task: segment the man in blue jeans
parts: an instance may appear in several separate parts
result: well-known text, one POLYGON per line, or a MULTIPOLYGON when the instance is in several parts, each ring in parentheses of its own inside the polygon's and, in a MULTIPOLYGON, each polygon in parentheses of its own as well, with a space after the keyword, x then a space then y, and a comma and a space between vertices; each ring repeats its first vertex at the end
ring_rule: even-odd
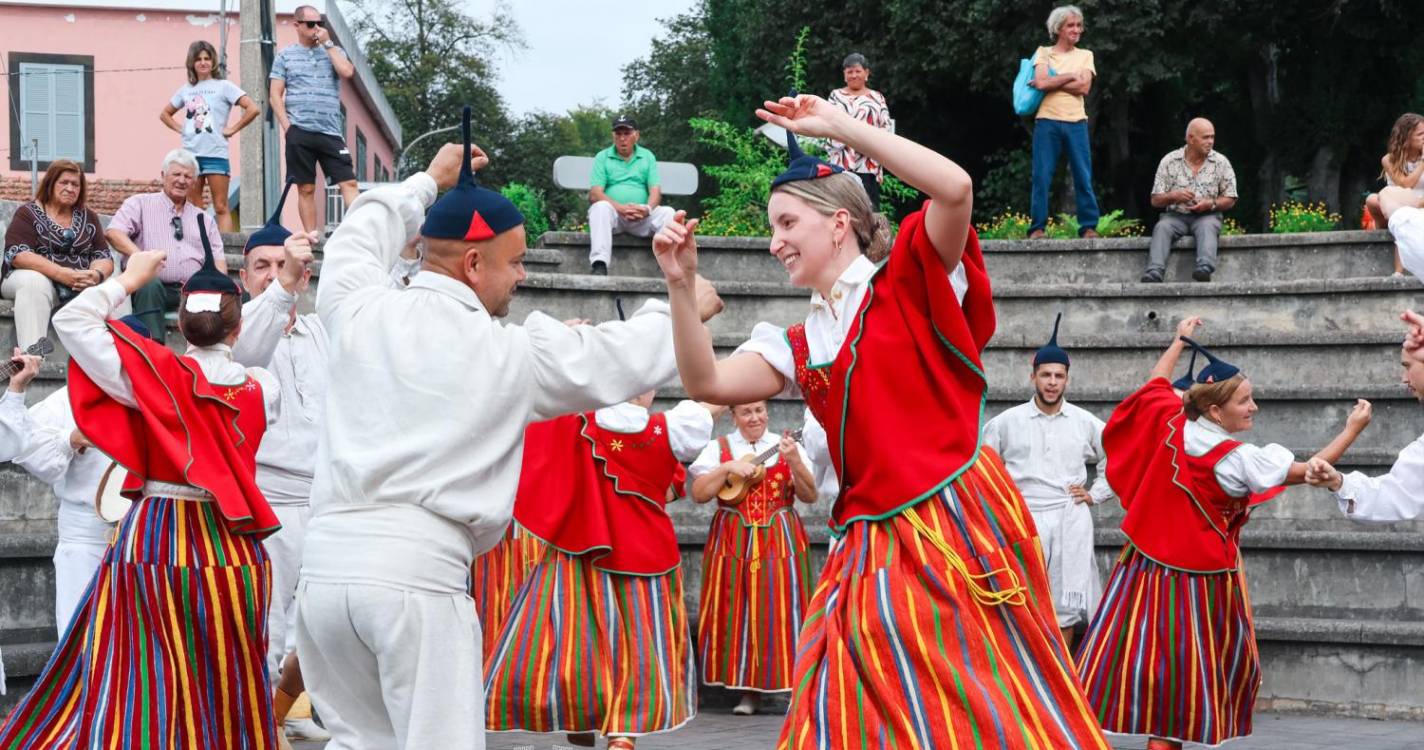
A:
POLYGON ((1096 73, 1092 51, 1076 47, 1084 29, 1083 12, 1074 5, 1054 8, 1047 21, 1048 34, 1056 43, 1036 50, 1033 86, 1045 94, 1037 112, 1033 136, 1031 215, 1030 239, 1043 238, 1048 217, 1049 190, 1060 155, 1066 151, 1073 179, 1080 237, 1097 237, 1099 210, 1093 188, 1088 126, 1084 98, 1089 92, 1096 73))

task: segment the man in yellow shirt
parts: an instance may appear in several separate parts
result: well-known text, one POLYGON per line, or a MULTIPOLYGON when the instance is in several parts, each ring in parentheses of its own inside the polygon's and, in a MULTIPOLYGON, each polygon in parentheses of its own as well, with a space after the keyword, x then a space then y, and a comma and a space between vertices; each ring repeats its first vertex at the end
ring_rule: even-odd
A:
POLYGON ((1055 44, 1037 49, 1034 60, 1035 68, 1034 87, 1046 93, 1037 112, 1033 136, 1031 215, 1030 239, 1042 238, 1047 223, 1049 189, 1061 153, 1066 151, 1073 180, 1080 237, 1097 237, 1099 209, 1092 185, 1092 171, 1087 118, 1084 102, 1096 73, 1092 51, 1076 47, 1084 30, 1083 13, 1077 6, 1068 5, 1055 8, 1048 18, 1047 29, 1055 44))

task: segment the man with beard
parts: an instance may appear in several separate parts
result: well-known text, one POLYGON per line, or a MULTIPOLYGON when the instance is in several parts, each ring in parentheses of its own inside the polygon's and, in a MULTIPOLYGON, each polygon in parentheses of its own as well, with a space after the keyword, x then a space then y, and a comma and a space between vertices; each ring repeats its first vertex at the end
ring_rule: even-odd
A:
POLYGON ((1070 362, 1068 354, 1057 343, 1060 312, 1049 342, 1035 353, 1030 381, 1036 390, 1033 400, 1007 410, 985 424, 982 444, 998 452, 1023 495, 1037 526, 1044 550, 1059 627, 1070 644, 1073 627, 1089 619, 1101 594, 1093 543, 1093 525, 1088 505, 1102 503, 1114 495, 1106 481, 1102 434, 1105 423, 1087 411, 1066 402, 1070 362), (1098 464, 1097 478, 1090 489, 1086 488, 1086 463, 1092 461, 1098 464))

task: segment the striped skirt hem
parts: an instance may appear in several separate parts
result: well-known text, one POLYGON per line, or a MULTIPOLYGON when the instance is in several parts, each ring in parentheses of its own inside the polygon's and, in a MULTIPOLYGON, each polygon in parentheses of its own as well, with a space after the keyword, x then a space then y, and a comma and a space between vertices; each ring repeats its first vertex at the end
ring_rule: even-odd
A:
POLYGON ((793 696, 777 747, 783 750, 841 750, 963 748, 1010 750, 1110 750, 1077 682, 1054 615, 1041 549, 1027 507, 995 454, 985 449, 976 463, 942 491, 886 519, 852 523, 824 567, 800 637, 793 696))
POLYGON ((680 569, 657 576, 623 575, 596 569, 585 557, 546 547, 542 560, 528 576, 497 639, 493 657, 486 670, 486 726, 492 731, 571 732, 598 732, 608 736, 638 736, 676 730, 696 715, 695 673, 680 569))
POLYGON ((8 750, 67 750, 78 747, 135 750, 160 747, 214 750, 274 750, 277 745, 266 659, 269 564, 260 540, 231 532, 212 504, 151 496, 136 504, 124 520, 57 647, 34 686, 0 728, 0 746, 8 750))
POLYGON ((698 629, 698 652, 703 684, 738 690, 775 693, 791 690, 797 638, 805 616, 813 576, 805 527, 793 509, 776 513, 766 527, 745 526, 736 512, 722 509, 713 516, 703 557, 698 629))
POLYGON ((1253 708, 1262 677, 1248 594, 1242 569, 1216 573, 1194 573, 1160 565, 1129 544, 1123 549, 1109 579, 1103 602, 1091 623, 1078 652, 1077 663, 1090 704, 1105 729, 1116 734, 1153 736, 1213 746, 1251 734, 1253 708))

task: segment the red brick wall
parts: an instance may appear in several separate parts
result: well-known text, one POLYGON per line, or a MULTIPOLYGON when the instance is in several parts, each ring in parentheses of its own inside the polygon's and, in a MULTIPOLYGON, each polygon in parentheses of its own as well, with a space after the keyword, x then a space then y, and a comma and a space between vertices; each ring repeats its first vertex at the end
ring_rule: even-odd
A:
MULTIPOLYGON (((137 193, 152 192, 159 190, 162 186, 159 181, 114 180, 87 178, 87 203, 90 208, 101 214, 112 215, 127 197, 137 193)), ((32 199, 29 179, 7 179, 0 176, 0 200, 25 201, 32 199)))

